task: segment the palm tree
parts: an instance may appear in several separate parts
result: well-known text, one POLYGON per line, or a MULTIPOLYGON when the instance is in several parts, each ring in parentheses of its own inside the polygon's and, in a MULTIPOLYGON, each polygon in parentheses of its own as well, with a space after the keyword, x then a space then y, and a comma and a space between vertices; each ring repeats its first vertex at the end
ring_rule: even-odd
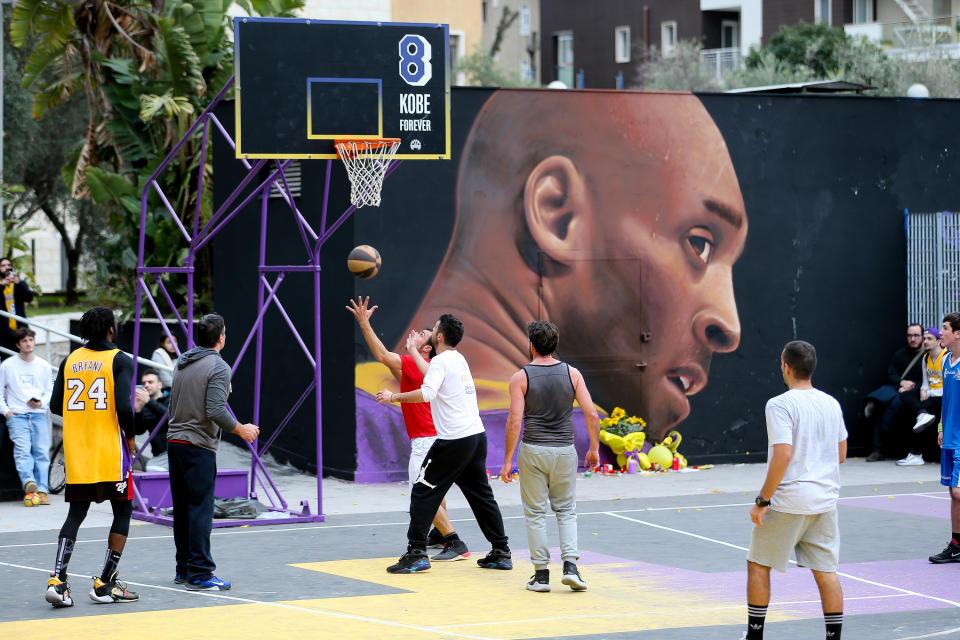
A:
MULTIPOLYGON (((301 0, 132 0, 19 0, 11 21, 11 40, 16 47, 30 47, 22 85, 34 89, 33 115, 39 118, 74 94, 82 93, 90 116, 81 149, 65 168, 74 198, 87 198, 109 207, 108 220, 114 238, 102 245, 101 286, 124 291, 128 302, 134 293, 129 271, 135 266, 141 190, 152 171, 185 132, 210 100, 233 75, 232 23, 227 11, 234 3, 251 15, 290 17, 305 4, 301 0)), ((199 138, 185 145, 176 162, 161 176, 163 188, 175 210, 186 220, 196 206, 196 181, 188 178, 200 167, 199 138)), ((151 194, 147 249, 156 265, 170 265, 179 260, 180 249, 174 222, 167 215, 155 193, 151 194)), ((201 204, 202 215, 211 215, 209 196, 201 204)))

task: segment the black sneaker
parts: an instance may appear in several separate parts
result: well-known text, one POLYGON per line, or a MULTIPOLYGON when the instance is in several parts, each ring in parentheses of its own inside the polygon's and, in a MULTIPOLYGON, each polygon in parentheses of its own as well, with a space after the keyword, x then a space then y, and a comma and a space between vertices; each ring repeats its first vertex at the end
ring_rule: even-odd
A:
POLYGON ((45 593, 45 600, 51 604, 55 608, 61 608, 73 606, 73 602, 69 585, 66 581, 62 581, 55 575, 52 574, 47 584, 47 589, 45 593))
POLYGON ((173 581, 176 584, 185 584, 187 581, 186 575, 181 573, 177 572, 173 581))
POLYGON ((886 460, 886 458, 879 450, 875 450, 868 455, 865 459, 866 462, 872 462, 886 460))
POLYGON ((434 526, 429 532, 427 538, 427 548, 442 548, 444 545, 444 535, 434 526))
POLYGON ((509 549, 501 549, 493 548, 486 556, 477 560, 477 564, 482 568, 491 569, 512 570, 512 557, 509 549))
POLYGON ((941 553, 929 557, 929 562, 937 564, 956 563, 960 562, 960 544, 958 544, 952 539, 941 553))
POLYGON ((549 569, 544 569, 542 570, 535 570, 535 573, 527 584, 526 589, 537 592, 550 592, 549 577, 549 569))
POLYGON ((104 582, 98 577, 94 577, 94 583, 89 595, 91 600, 96 603, 119 603, 134 602, 140 599, 138 593, 129 591, 124 583, 119 580, 115 576, 110 582, 104 582))
POLYGON ((569 586, 573 591, 583 591, 587 589, 587 584, 579 573, 577 566, 574 562, 568 561, 564 561, 563 568, 563 574, 562 583, 569 586))
POLYGON ((395 564, 388 567, 386 571, 392 574, 405 574, 425 571, 431 568, 430 562, 424 550, 413 550, 409 549, 395 564))
POLYGON ((444 544, 441 552, 429 558, 434 561, 454 561, 466 559, 471 555, 466 544, 458 538, 444 544))

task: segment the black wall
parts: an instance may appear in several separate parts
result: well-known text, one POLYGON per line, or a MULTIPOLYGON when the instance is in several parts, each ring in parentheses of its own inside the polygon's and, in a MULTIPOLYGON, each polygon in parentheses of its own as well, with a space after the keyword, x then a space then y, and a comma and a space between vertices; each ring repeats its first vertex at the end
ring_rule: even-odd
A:
MULTIPOLYGON (((326 243, 321 253, 321 289, 324 301, 320 315, 324 327, 322 369, 324 474, 351 479, 355 466, 354 423, 352 318, 342 309, 353 292, 353 283, 342 263, 352 246, 353 220, 348 220, 326 243)), ((256 319, 260 220, 260 199, 255 199, 222 230, 213 243, 215 309, 226 319, 227 341, 223 354, 232 365, 256 319)), ((264 437, 271 435, 312 379, 313 370, 278 310, 272 305, 264 318, 263 365, 260 424, 264 437)), ((316 471, 314 394, 310 394, 270 450, 278 459, 308 470, 316 471)), ((268 237, 265 256, 268 265, 307 265, 307 253, 288 206, 280 199, 268 200, 268 237)), ((313 352, 315 316, 312 273, 290 273, 278 289, 278 297, 309 350, 313 352)), ((297 201, 298 208, 316 231, 320 229, 326 161, 304 161, 302 195, 297 201)), ((220 206, 246 172, 220 135, 214 136, 214 207, 220 206)), ((231 406, 241 421, 253 420, 255 338, 232 382, 231 406)), ((328 207, 328 225, 335 221, 349 204, 342 166, 334 166, 337 177, 328 207)), ((222 103, 216 114, 228 131, 233 131, 234 103, 222 103)), ((265 168, 254 185, 266 178, 273 164, 265 168)), ((275 282, 276 274, 267 274, 268 281, 275 282)))
MULTIPOLYGON (((951 126, 957 103, 944 100, 726 95, 700 96, 725 139, 739 179, 750 224, 745 252, 734 268, 734 284, 742 331, 740 347, 733 353, 714 357, 707 388, 691 399, 692 415, 680 425, 685 453, 703 462, 763 459, 767 448, 763 412, 766 399, 783 391, 777 362, 783 343, 796 337, 814 342, 821 357, 814 384, 839 398, 852 433, 863 396, 882 381, 889 357, 903 342, 906 322, 904 211, 957 210, 960 193, 952 157, 959 136, 951 126)), ((456 173, 464 135, 491 91, 457 88, 453 96, 453 162, 406 162, 385 184, 382 209, 364 209, 334 237, 324 256, 324 310, 325 471, 348 476, 355 454, 352 366, 371 358, 343 305, 351 294, 371 295, 380 307, 373 320, 389 348, 396 344, 443 258, 454 222, 456 173), (348 277, 342 263, 351 245, 369 243, 381 250, 385 266, 377 278, 363 282, 348 277)), ((256 293, 253 283, 258 216, 253 212, 235 220, 215 244, 217 305, 231 328, 228 350, 236 350, 254 313, 256 293)), ((268 354, 264 411, 278 412, 260 420, 265 426, 279 420, 309 374, 296 347, 283 331, 278 316, 272 311, 265 343, 268 354)), ((312 435, 309 410, 301 410, 279 447, 296 465, 310 459, 312 435)), ((306 283, 282 285, 281 298, 296 321, 310 326, 312 303, 306 283)), ((325 164, 304 162, 304 194, 299 206, 312 219, 317 218, 318 196, 306 187, 320 181, 325 164)), ((271 239, 271 251, 293 255, 300 251, 296 232, 280 229, 271 239)), ((243 416, 251 385, 242 371, 235 381, 233 403, 243 416)), ((235 173, 222 169, 223 149, 216 149, 217 200, 235 173)), ((334 167, 335 182, 343 186, 342 168, 334 167)))

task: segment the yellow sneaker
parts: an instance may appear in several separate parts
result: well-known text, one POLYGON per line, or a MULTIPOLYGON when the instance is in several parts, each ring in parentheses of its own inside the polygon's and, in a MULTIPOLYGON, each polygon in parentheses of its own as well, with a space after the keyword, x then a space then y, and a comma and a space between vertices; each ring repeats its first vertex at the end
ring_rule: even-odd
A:
POLYGON ((52 574, 47 584, 47 589, 45 593, 45 600, 51 604, 56 608, 70 607, 74 604, 72 599, 69 585, 66 581, 62 581, 55 575, 52 574))
POLYGON ((51 503, 49 499, 48 494, 44 492, 38 492, 37 494, 39 497, 39 505, 50 505, 51 503))
POLYGON ((104 583, 99 577, 95 577, 93 588, 89 594, 92 601, 96 603, 108 603, 131 602, 137 601, 140 598, 138 593, 127 590, 126 584, 120 581, 115 577, 112 581, 104 583))

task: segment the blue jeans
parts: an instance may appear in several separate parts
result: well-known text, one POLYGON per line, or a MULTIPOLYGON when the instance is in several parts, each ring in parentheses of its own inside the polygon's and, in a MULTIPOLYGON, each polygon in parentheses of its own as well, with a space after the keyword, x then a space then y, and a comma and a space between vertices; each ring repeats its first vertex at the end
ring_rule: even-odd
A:
POLYGON ((50 428, 45 413, 32 412, 15 414, 6 419, 8 432, 14 447, 14 459, 16 468, 23 486, 32 481, 38 485, 38 491, 46 493, 48 489, 48 478, 50 462, 49 454, 51 442, 50 428))

